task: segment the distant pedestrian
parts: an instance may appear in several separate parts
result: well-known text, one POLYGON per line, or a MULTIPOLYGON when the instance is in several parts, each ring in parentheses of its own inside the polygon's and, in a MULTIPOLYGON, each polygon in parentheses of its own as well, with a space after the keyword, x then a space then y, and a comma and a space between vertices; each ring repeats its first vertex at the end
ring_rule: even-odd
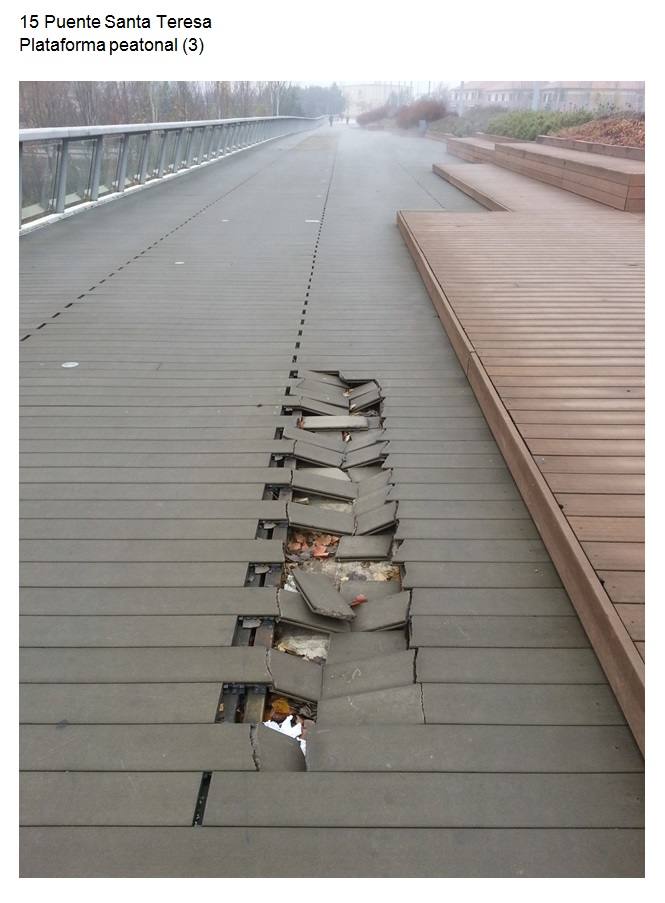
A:
POLYGON ((334 118, 332 114, 330 114, 328 118, 329 118, 329 123, 331 127, 333 124, 333 118, 334 118))
POLYGON ((349 117, 347 114, 346 119, 346 123, 348 126, 349 122, 349 117))

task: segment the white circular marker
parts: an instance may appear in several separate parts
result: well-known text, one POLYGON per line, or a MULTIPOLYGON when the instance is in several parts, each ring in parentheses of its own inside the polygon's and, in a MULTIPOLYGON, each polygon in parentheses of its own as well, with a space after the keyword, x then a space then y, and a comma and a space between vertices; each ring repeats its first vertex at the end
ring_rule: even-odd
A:
POLYGON ((184 265, 184 261, 176 261, 175 260, 174 265, 184 265))
POLYGON ((73 361, 68 361, 61 364, 61 367, 66 368, 72 368, 77 367, 79 366, 79 362, 73 361))

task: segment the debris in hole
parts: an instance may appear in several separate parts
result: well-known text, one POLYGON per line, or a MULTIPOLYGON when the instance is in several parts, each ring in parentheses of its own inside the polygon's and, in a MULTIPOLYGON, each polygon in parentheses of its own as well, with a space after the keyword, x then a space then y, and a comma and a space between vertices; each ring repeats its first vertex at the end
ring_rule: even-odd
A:
MULTIPOLYGON (((287 562, 285 568, 287 575, 291 576, 294 571, 301 571, 325 576, 341 589, 348 582, 352 582, 354 586, 362 584, 371 584, 400 583, 400 568, 389 561, 378 561, 362 560, 342 561, 331 556, 324 559, 304 559, 297 563, 287 562)), ((289 581, 288 577, 284 588, 298 590, 293 580, 289 581)))
POLYGON ((351 502, 337 501, 333 501, 323 498, 316 499, 316 506, 324 510, 344 512, 353 512, 353 506, 351 502))
POLYGON ((314 724, 315 714, 309 705, 291 702, 283 697, 273 697, 269 703, 270 707, 268 720, 263 722, 264 726, 298 740, 303 753, 305 753, 307 732, 314 724))
POLYGON ((340 584, 350 581, 377 582, 400 581, 400 567, 389 561, 379 561, 375 562, 363 561, 353 561, 351 562, 338 562, 338 568, 340 575, 340 584))
POLYGON ((363 594, 357 594, 350 602, 351 607, 355 607, 368 601, 367 597, 363 594))
POLYGON ((283 588, 284 589, 290 592, 297 593, 299 592, 294 580, 292 573, 289 573, 284 583, 283 588))
POLYGON ((326 662, 330 638, 327 633, 317 632, 286 623, 280 623, 277 628, 274 648, 282 652, 301 657, 320 664, 326 662))
POLYGON ((326 533, 304 532, 294 532, 292 536, 288 541, 286 556, 288 561, 303 561, 312 558, 327 558, 335 554, 335 549, 339 542, 339 537, 326 533))

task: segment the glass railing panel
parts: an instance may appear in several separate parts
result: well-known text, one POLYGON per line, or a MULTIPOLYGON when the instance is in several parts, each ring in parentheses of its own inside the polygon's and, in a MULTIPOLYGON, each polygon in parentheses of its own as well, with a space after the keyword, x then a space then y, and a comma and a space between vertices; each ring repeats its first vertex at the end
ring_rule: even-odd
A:
POLYGON ((118 166, 122 141, 122 136, 105 136, 103 143, 102 159, 101 163, 98 197, 117 191, 118 185, 117 181, 118 171, 118 166))
POLYGON ((22 198, 21 221, 24 222, 53 213, 55 208, 56 179, 60 145, 59 140, 26 142, 23 146, 21 172, 22 182, 22 198))
POLYGON ((145 139, 145 134, 130 134, 128 137, 128 142, 127 163, 125 179, 125 188, 138 184, 140 179, 140 171, 142 152, 145 139))
POLYGON ((89 200, 90 179, 92 162, 95 143, 95 139, 86 139, 82 140, 69 140, 68 148, 67 174, 65 192, 65 208, 89 200))
POLYGON ((147 154, 146 181, 157 177, 159 164, 160 152, 164 135, 162 131, 150 132, 147 154))

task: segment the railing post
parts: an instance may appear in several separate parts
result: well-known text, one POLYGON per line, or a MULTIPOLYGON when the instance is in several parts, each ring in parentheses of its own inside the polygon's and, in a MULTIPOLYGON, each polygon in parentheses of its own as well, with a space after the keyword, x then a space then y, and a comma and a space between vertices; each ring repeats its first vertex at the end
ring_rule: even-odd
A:
POLYGON ((94 201, 98 200, 100 179, 103 155, 103 136, 99 136, 95 140, 91 170, 91 175, 89 193, 89 197, 90 201, 94 201))
POLYGON ((210 158, 210 151, 212 147, 212 144, 215 127, 213 126, 205 126, 203 129, 203 133, 199 153, 199 163, 202 163, 210 158))
POLYGON ((162 134, 162 139, 159 154, 157 168, 157 179, 161 179, 163 177, 165 162, 165 158, 168 141, 169 132, 165 129, 162 134))
POLYGON ((178 147, 176 157, 177 166, 179 171, 184 168, 183 162, 186 158, 186 152, 190 135, 190 130, 186 128, 180 132, 178 147))
POLYGON ((189 131, 185 154, 184 153, 185 168, 190 168, 195 147, 195 143, 198 131, 196 128, 191 128, 189 131))
POLYGON ((147 171, 152 133, 148 132, 144 135, 138 170, 138 184, 145 184, 147 175, 147 171))
POLYGON ((68 153, 69 139, 63 137, 62 141, 57 175, 55 213, 63 213, 65 209, 68 162, 68 153))
POLYGON ((178 172, 181 158, 181 154, 180 150, 183 138, 184 130, 181 129, 176 131, 176 135, 174 144, 173 159, 173 167, 172 169, 173 173, 178 172))
POLYGON ((207 142, 208 138, 207 132, 208 128, 205 126, 199 128, 200 135, 200 139, 198 142, 196 157, 196 165, 200 165, 203 161, 204 156, 205 152, 205 146, 207 142))
POLYGON ((220 137, 219 156, 223 157, 226 155, 226 151, 228 140, 228 135, 229 129, 228 125, 222 125, 222 133, 220 137))
POLYGON ((22 221, 22 167, 23 145, 19 140, 19 228, 21 227, 22 221))
POLYGON ((123 135, 117 174, 117 192, 123 192, 125 186, 127 165, 129 146, 129 142, 130 136, 128 132, 123 135))
POLYGON ((236 127, 236 123, 231 123, 228 128, 229 129, 229 133, 225 149, 225 154, 232 153, 234 149, 234 145, 233 143, 234 139, 234 135, 236 127))
POLYGON ((218 139, 220 128, 218 125, 211 126, 207 152, 207 161, 216 158, 218 151, 218 139))
POLYGON ((223 156, 223 150, 226 134, 226 129, 224 125, 219 125, 219 131, 218 138, 216 144, 215 155, 216 157, 223 156))

